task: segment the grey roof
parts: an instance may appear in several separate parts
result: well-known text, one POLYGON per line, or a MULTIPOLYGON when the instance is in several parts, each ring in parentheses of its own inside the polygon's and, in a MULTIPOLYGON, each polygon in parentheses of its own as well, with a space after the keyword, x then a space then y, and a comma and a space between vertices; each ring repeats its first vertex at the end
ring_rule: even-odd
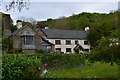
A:
POLYGON ((87 32, 85 31, 69 30, 64 30, 50 29, 41 29, 41 31, 45 34, 48 39, 87 39, 87 32))

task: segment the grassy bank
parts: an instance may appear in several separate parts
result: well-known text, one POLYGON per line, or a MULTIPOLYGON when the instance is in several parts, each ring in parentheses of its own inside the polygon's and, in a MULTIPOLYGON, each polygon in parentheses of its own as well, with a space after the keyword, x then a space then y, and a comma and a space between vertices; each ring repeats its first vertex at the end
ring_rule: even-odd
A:
POLYGON ((61 69, 63 70, 59 69, 52 72, 47 73, 45 76, 47 78, 118 78, 118 65, 110 66, 110 64, 106 63, 107 64, 103 63, 96 63, 96 66, 92 66, 87 64, 83 67, 76 68, 75 66, 75 68, 67 69, 61 69))

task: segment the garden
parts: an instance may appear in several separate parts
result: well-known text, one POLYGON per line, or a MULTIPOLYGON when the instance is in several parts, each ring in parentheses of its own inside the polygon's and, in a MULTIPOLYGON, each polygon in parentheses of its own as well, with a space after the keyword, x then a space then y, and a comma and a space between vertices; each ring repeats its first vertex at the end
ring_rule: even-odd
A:
POLYGON ((2 79, 5 80, 14 80, 18 79, 22 80, 23 79, 36 80, 41 78, 45 78, 45 74, 52 72, 56 70, 61 69, 71 68, 75 66, 78 66, 82 64, 83 65, 85 65, 85 55, 77 54, 78 55, 74 54, 69 54, 71 55, 67 54, 43 54, 45 55, 41 54, 10 54, 4 53, 2 57, 2 79))
POLYGON ((49 54, 51 53, 45 54, 36 54, 38 53, 32 54, 10 54, 4 53, 2 57, 2 80, 21 80, 27 80, 25 79, 34 80, 39 80, 41 78, 118 78, 118 64, 114 62, 114 65, 112 66, 111 67, 110 63, 98 62, 99 61, 92 63, 85 58, 86 55, 82 54, 49 54))
POLYGON ((101 44, 96 46, 98 47, 94 47, 88 55, 86 54, 65 54, 56 52, 54 53, 48 53, 44 51, 40 50, 36 51, 36 53, 32 54, 22 53, 22 49, 13 49, 11 45, 13 43, 11 43, 9 38, 3 40, 4 44, 3 43, 2 60, 2 76, 0 76, 1 79, 4 80, 27 80, 25 79, 34 80, 39 80, 42 78, 90 78, 94 79, 99 78, 119 78, 119 72, 120 58, 119 49, 120 45, 117 45, 109 46, 111 42, 110 42, 109 38, 104 38, 103 36, 99 42, 97 43, 101 44))

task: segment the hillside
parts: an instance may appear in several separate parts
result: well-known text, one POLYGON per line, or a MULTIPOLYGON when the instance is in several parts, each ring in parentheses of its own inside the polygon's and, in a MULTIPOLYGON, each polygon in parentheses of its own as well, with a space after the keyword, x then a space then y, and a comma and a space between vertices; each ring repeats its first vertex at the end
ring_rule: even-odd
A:
POLYGON ((50 29, 58 29, 73 30, 84 30, 84 27, 87 25, 91 26, 90 27, 90 31, 95 30, 105 36, 111 35, 110 34, 110 32, 116 31, 118 27, 118 13, 120 13, 120 12, 116 12, 107 14, 91 13, 87 13, 83 12, 83 13, 77 15, 73 15, 68 17, 62 17, 58 19, 47 19, 47 21, 43 21, 40 23, 42 23, 49 26, 50 29))
POLYGON ((73 15, 68 17, 62 17, 58 19, 47 19, 47 21, 42 21, 37 23, 43 23, 44 25, 48 25, 50 29, 58 29, 73 30, 84 30, 84 27, 87 25, 89 25, 91 34, 89 35, 93 36, 95 37, 91 37, 89 40, 91 40, 93 38, 93 41, 90 41, 94 43, 92 43, 90 44, 96 43, 94 42, 98 40, 101 39, 102 36, 107 37, 111 37, 116 38, 120 37, 117 35, 119 35, 118 32, 119 30, 118 29, 120 26, 118 24, 118 16, 120 13, 120 12, 116 11, 117 12, 107 14, 93 13, 87 13, 83 12, 83 13, 77 15, 73 15))

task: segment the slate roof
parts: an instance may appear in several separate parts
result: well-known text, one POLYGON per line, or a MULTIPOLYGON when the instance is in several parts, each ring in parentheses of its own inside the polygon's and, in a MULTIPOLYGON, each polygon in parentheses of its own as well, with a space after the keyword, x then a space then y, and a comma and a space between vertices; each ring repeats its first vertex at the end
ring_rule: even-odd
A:
POLYGON ((50 29, 41 29, 41 31, 45 34, 48 39, 87 39, 87 32, 85 31, 69 30, 64 30, 50 29))

